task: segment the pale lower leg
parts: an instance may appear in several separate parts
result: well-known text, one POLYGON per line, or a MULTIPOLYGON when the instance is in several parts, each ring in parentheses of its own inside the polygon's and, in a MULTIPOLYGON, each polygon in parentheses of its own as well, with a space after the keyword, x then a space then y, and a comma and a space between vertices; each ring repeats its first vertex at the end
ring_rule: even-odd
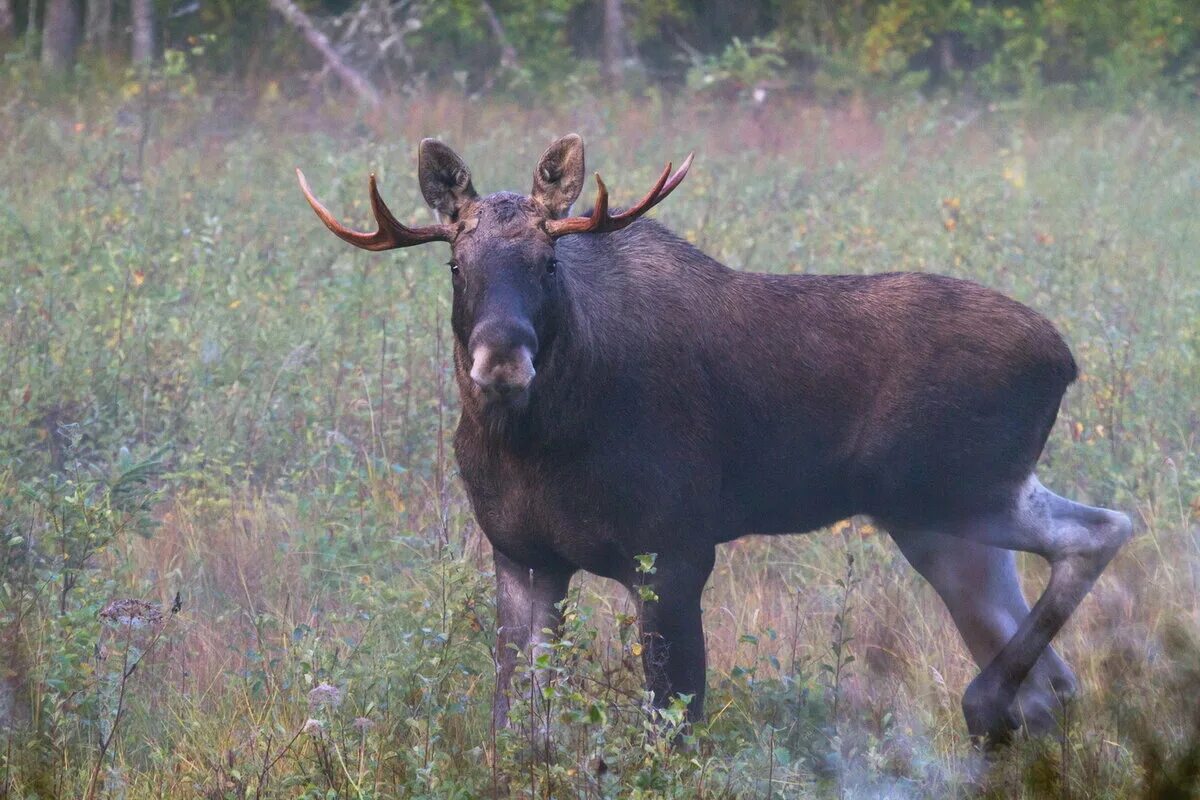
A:
MULTIPOLYGON (((893 532, 893 538, 908 561, 933 587, 945 604, 975 662, 982 668, 990 662, 1017 631, 1019 624, 1029 613, 1029 607, 1022 592, 1013 552, 934 532, 893 532)), ((1074 693, 1076 682, 1072 671, 1053 649, 1048 647, 1020 689, 1012 711, 1032 733, 1052 730, 1061 698, 1074 693)))
POLYGON ((523 654, 532 661, 534 649, 547 643, 561 629, 562 617, 557 605, 565 598, 572 573, 568 571, 534 570, 516 563, 496 551, 494 555, 497 581, 497 631, 496 658, 497 680, 493 706, 493 722, 496 728, 506 727, 511 703, 510 689, 517 662, 523 654))
POLYGON ((1131 523, 1124 514, 1074 503, 1052 493, 1031 476, 1018 494, 1010 513, 976 519, 946 531, 958 537, 995 547, 1032 552, 1046 558, 1051 564, 1051 578, 1044 592, 1012 636, 968 688, 962 702, 971 734, 984 735, 994 740, 1003 739, 1017 723, 1009 709, 1019 689, 1071 613, 1077 607, 1118 549, 1131 536, 1131 523))

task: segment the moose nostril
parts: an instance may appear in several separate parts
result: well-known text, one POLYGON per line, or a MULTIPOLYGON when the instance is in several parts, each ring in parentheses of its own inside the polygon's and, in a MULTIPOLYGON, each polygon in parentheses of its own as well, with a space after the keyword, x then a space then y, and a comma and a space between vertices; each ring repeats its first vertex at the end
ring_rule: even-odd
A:
POLYGON ((472 364, 470 372, 470 376, 474 382, 482 388, 487 388, 491 381, 491 350, 485 346, 476 347, 472 354, 472 364))

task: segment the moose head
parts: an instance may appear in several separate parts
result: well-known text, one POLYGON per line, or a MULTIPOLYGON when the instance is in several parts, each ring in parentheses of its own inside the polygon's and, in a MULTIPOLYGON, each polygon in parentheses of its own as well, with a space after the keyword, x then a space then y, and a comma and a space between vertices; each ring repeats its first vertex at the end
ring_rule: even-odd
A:
POLYGON ((692 162, 691 154, 674 174, 669 162, 649 192, 629 209, 616 213, 610 211, 607 187, 596 172, 597 194, 594 208, 587 216, 570 216, 570 209, 582 190, 585 178, 584 143, 576 133, 557 139, 539 159, 529 196, 501 191, 481 198, 475 190, 467 164, 452 150, 437 140, 425 138, 419 146, 419 182, 425 201, 439 215, 437 224, 408 228, 396 219, 380 196, 373 173, 370 178, 370 202, 379 229, 371 233, 352 230, 339 223, 313 195, 301 171, 296 172, 308 202, 329 230, 346 242, 366 250, 379 251, 441 241, 451 244, 450 269, 454 292, 452 328, 469 362, 464 365, 475 388, 485 403, 519 408, 525 403, 537 370, 539 346, 553 335, 564 308, 554 241, 570 234, 607 233, 625 228, 667 197, 683 180, 692 162))

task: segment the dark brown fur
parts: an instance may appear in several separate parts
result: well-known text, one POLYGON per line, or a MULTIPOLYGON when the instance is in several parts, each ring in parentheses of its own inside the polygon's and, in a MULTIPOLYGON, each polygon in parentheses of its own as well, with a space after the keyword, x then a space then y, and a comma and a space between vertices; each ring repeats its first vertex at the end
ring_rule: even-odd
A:
POLYGON ((1068 348, 1049 321, 1013 300, 971 282, 925 274, 859 276, 767 275, 731 271, 653 222, 643 221, 620 233, 566 237, 557 243, 558 277, 541 329, 528 405, 518 411, 487 404, 469 377, 467 292, 455 293, 456 364, 465 411, 454 444, 480 522, 498 550, 523 564, 553 562, 624 580, 638 553, 701 552, 747 533, 805 532, 859 512, 908 526, 940 525, 947 517, 1002 505, 1034 466, 1076 368, 1068 348))
POLYGON ((379 233, 345 230, 309 193, 309 201, 333 233, 362 248, 385 249, 436 240, 451 241, 456 374, 463 403, 454 448, 477 519, 495 549, 498 622, 496 724, 505 725, 516 656, 562 622, 557 607, 574 572, 583 569, 635 587, 648 582, 659 598, 640 605, 647 682, 659 704, 677 692, 691 694, 693 714, 703 708, 705 658, 700 600, 719 544, 747 534, 805 532, 857 513, 880 519, 906 557, 943 597, 981 670, 962 701, 970 731, 999 740, 1018 724, 1045 730, 1076 679, 1049 643, 1133 529, 1127 516, 1067 501, 1041 486, 1033 472, 1066 390, 1078 373, 1070 351, 1051 323, 1022 304, 972 282, 925 274, 854 276, 774 275, 731 271, 653 221, 628 222, 668 195, 687 172, 690 159, 668 180, 669 171, 628 215, 606 216, 603 187, 595 216, 567 217, 584 181, 583 143, 573 134, 552 144, 537 167, 530 196, 503 192, 479 198, 463 160, 438 141, 422 142, 419 179, 427 202, 449 221, 412 230, 393 220, 371 186, 379 233), (1051 561, 1051 582, 1032 612, 1024 599, 1010 549, 1037 553, 1051 561), (655 573, 638 573, 636 556, 655 553, 655 573))

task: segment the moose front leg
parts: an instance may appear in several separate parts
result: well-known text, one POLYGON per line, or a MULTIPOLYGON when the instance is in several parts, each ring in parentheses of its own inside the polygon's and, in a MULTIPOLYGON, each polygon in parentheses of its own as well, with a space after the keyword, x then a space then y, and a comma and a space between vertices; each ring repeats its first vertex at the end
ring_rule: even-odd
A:
POLYGON ((573 570, 564 569, 530 568, 517 563, 495 550, 494 557, 497 585, 497 640, 495 657, 497 669, 497 679, 493 705, 493 723, 497 729, 507 727, 511 701, 510 689, 519 654, 526 653, 532 662, 534 648, 546 644, 562 625, 562 617, 558 605, 566 596, 573 570))
POLYGON ((666 707, 675 695, 691 695, 687 718, 693 722, 702 718, 706 685, 706 657, 700 597, 712 567, 711 557, 705 564, 675 563, 659 558, 653 575, 639 574, 629 582, 629 589, 638 600, 639 608, 643 665, 647 687, 653 694, 653 702, 658 708, 666 707))

